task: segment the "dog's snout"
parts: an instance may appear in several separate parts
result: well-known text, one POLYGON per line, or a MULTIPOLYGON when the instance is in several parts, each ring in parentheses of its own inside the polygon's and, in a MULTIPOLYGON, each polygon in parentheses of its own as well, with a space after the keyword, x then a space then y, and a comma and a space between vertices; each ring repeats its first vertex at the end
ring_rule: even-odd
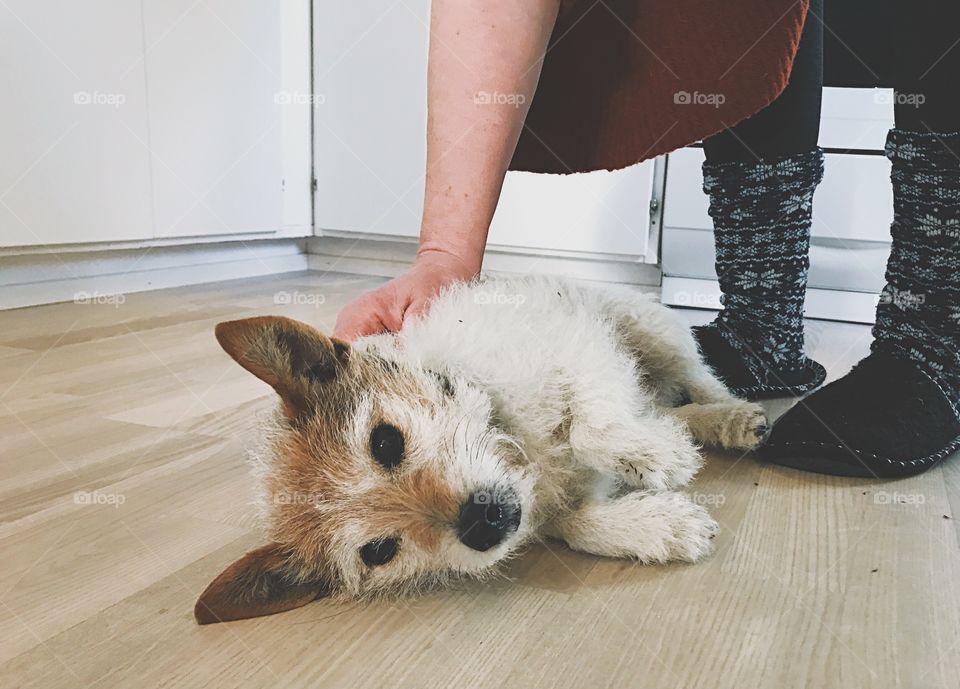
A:
POLYGON ((479 491, 471 494, 461 506, 457 527, 459 539, 463 544, 472 549, 483 552, 501 543, 509 533, 517 528, 520 518, 520 507, 514 500, 506 501, 490 492, 479 491))

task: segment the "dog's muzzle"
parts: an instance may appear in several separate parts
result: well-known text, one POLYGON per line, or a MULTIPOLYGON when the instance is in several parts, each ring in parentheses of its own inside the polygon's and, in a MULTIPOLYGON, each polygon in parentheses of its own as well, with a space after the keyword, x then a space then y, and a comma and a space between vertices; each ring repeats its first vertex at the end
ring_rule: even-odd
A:
POLYGON ((501 543, 507 536, 519 527, 521 516, 521 508, 515 496, 511 493, 492 491, 474 491, 461 506, 457 526, 459 540, 469 548, 481 552, 486 551, 501 543))

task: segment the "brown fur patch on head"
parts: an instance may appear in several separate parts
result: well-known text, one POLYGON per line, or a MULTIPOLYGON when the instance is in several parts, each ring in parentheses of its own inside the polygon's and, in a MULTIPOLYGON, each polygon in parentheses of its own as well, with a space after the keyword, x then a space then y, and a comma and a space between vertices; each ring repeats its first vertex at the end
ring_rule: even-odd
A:
POLYGON ((212 584, 197 612, 199 621, 209 607, 218 619, 264 614, 301 604, 315 589, 300 587, 303 582, 323 582, 324 592, 358 594, 380 592, 444 572, 447 563, 439 557, 444 540, 453 539, 463 496, 450 483, 463 479, 447 476, 446 457, 434 453, 451 451, 437 434, 454 427, 464 410, 452 406, 456 392, 451 381, 390 361, 397 354, 389 341, 353 348, 289 319, 268 317, 221 323, 216 336, 225 350, 246 369, 275 388, 283 404, 268 437, 270 446, 259 466, 272 550, 251 553, 212 584), (371 433, 382 424, 394 425, 404 434, 403 462, 378 462, 371 449, 371 433), (362 547, 383 538, 400 541, 397 569, 377 569, 363 563, 362 547), (281 585, 290 587, 289 595, 281 595, 281 585))
POLYGON ((339 577, 337 562, 355 551, 343 552, 345 539, 357 553, 364 542, 381 538, 399 538, 401 543, 412 544, 429 553, 436 551, 443 533, 451 529, 458 515, 460 500, 436 470, 425 467, 411 469, 405 464, 391 471, 376 463, 365 441, 358 449, 354 427, 361 402, 373 400, 367 433, 380 421, 389 422, 376 407, 377 395, 384 392, 423 405, 430 405, 427 392, 411 373, 370 353, 354 351, 348 367, 324 389, 324 395, 312 401, 312 417, 301 425, 284 428, 275 439, 270 468, 265 478, 271 538, 290 547, 306 569, 305 576, 319 576, 334 580, 339 577), (352 542, 359 537, 367 541, 352 542))
MULTIPOLYGON (((274 499, 271 520, 271 536, 292 547, 313 575, 336 578, 337 572, 334 562, 339 555, 339 536, 343 531, 359 527, 368 540, 384 537, 396 537, 432 553, 438 547, 442 533, 454 524, 459 511, 459 500, 436 472, 426 468, 392 477, 383 475, 383 471, 370 457, 361 457, 359 466, 347 456, 347 450, 333 439, 313 432, 315 428, 284 444, 277 459, 278 465, 267 483, 274 499), (361 491, 355 490, 358 485, 370 483, 372 478, 375 486, 361 491)), ((354 543, 358 549, 364 543, 354 543)))
POLYGON ((339 385, 332 397, 320 405, 312 422, 299 429, 289 429, 275 440, 271 471, 265 476, 271 535, 276 540, 289 545, 299 556, 304 565, 333 577, 336 572, 330 558, 336 533, 343 528, 346 515, 342 510, 327 509, 334 503, 339 501, 349 486, 356 485, 368 475, 350 459, 352 451, 346 439, 346 427, 358 401, 339 385))
POLYGON ((400 534, 428 552, 435 552, 439 544, 441 533, 456 521, 459 509, 459 502, 441 476, 428 469, 421 469, 404 476, 394 485, 384 490, 370 491, 358 500, 358 509, 371 516, 368 523, 372 531, 386 535, 400 534))
POLYGON ((274 388, 283 401, 286 415, 295 421, 309 415, 314 399, 322 393, 317 389, 331 382, 341 373, 349 361, 350 347, 347 343, 328 337, 307 325, 285 317, 257 317, 220 323, 215 328, 216 338, 225 351, 243 367, 274 388))

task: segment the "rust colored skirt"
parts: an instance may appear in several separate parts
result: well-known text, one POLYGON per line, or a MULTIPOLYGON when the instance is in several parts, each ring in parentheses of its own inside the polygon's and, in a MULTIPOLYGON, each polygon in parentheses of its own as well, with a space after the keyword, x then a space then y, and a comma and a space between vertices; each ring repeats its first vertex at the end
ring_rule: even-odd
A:
POLYGON ((540 81, 510 169, 538 172, 565 173, 622 168, 700 140, 737 123, 770 104, 787 85, 808 6, 808 0, 743 0, 736 2, 679 0, 566 0, 549 44, 540 81))

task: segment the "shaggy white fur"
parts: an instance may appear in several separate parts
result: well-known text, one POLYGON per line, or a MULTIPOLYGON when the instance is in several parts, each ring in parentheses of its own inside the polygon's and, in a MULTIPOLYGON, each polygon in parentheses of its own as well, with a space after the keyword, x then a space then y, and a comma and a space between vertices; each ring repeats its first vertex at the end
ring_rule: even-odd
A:
POLYGON ((675 490, 689 483, 701 464, 697 443, 744 451, 757 446, 768 424, 762 407, 733 397, 703 362, 688 328, 671 311, 651 298, 628 288, 588 285, 555 278, 491 278, 449 289, 433 303, 427 317, 407 322, 400 334, 364 338, 357 346, 423 370, 439 371, 488 395, 497 427, 522 450, 525 461, 508 466, 494 452, 482 453, 463 467, 444 467, 446 475, 463 474, 458 483, 474 487, 506 482, 519 499, 524 517, 520 529, 489 553, 469 554, 486 567, 532 538, 547 535, 562 539, 572 548, 599 555, 630 558, 649 563, 676 559, 695 561, 707 554, 717 525, 706 510, 675 490))
POLYGON ((436 299, 425 318, 408 320, 400 333, 363 338, 350 347, 290 319, 264 317, 219 324, 216 335, 226 350, 244 367, 277 389, 282 402, 257 468, 272 543, 248 554, 218 577, 197 603, 197 619, 206 622, 265 614, 299 606, 320 595, 360 596, 415 591, 464 575, 484 578, 531 540, 554 536, 578 551, 651 563, 672 560, 696 561, 708 554, 717 526, 706 510, 680 491, 702 465, 698 443, 747 451, 758 444, 767 426, 760 406, 734 398, 703 363, 689 329, 667 308, 631 290, 585 285, 552 278, 492 278, 451 288, 436 299))

